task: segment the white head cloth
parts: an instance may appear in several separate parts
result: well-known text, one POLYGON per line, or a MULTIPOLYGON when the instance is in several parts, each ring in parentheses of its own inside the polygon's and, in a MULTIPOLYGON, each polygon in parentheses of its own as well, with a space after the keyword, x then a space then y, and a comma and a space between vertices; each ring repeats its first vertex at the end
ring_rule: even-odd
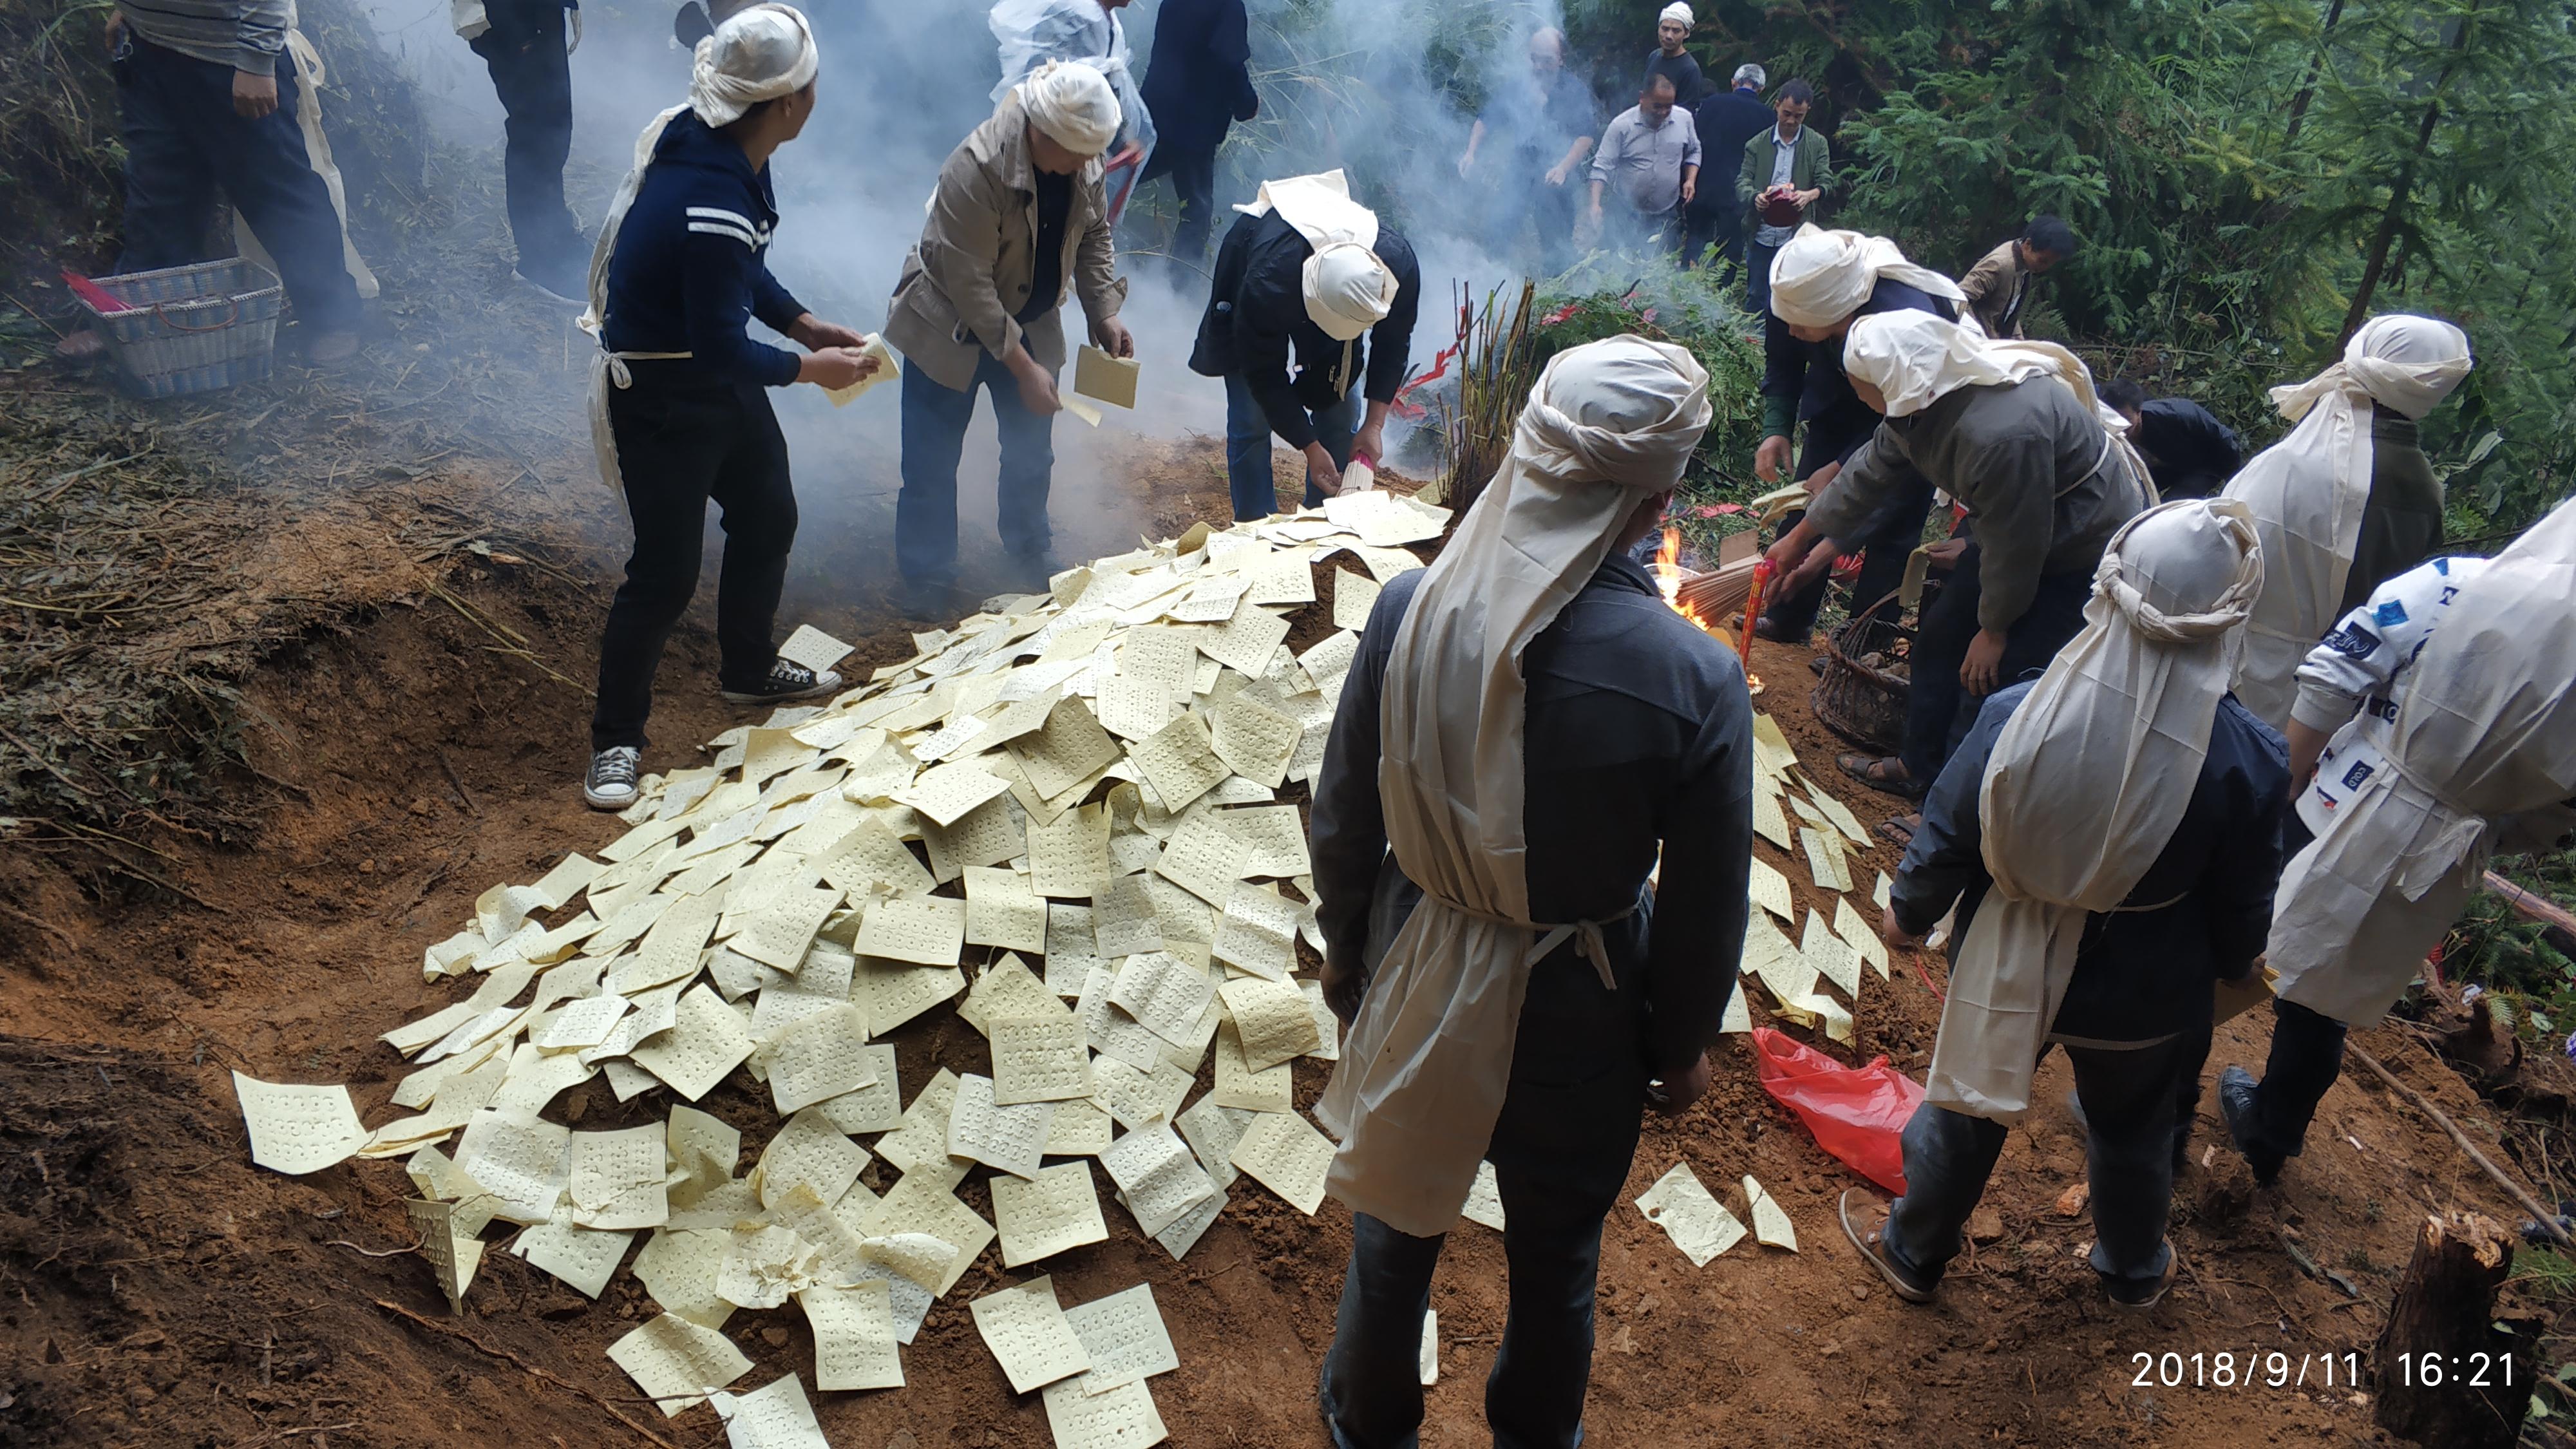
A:
POLYGON ((1771 262, 1771 310, 1785 321, 1798 326, 1831 327, 1856 313, 1882 278, 1898 280, 1940 298, 1962 303, 1966 296, 1956 282, 1937 271, 1911 263, 1892 240, 1845 230, 1826 230, 1808 222, 1778 251, 1771 262))
POLYGON ((2354 334, 2341 361, 2306 382, 2272 390, 2273 403, 2296 425, 2287 436, 2249 461, 2223 492, 2251 507, 2268 561, 2269 581, 2254 614, 2245 668, 2236 686, 2241 701, 2276 728, 2285 728, 2294 697, 2296 667, 2335 622, 2357 551, 2375 461, 2366 402, 2388 407, 2410 418, 2420 418, 2456 387, 2472 367, 2466 335, 2451 324, 2415 315, 2375 317, 2354 334))
POLYGON ((1677 21, 1686 27, 1693 26, 1695 22, 1694 12, 1690 6, 1676 0, 1663 8, 1658 17, 1658 24, 1677 21))
POLYGON ((800 91, 817 76, 818 54, 810 26, 802 13, 784 4, 761 3, 735 13, 695 46, 689 101, 658 113, 639 134, 630 166, 600 227, 591 261, 587 307, 577 325, 603 342, 603 349, 594 356, 588 407, 595 456, 605 485, 622 493, 622 479, 608 417, 608 390, 629 386, 628 359, 685 357, 689 354, 613 354, 603 350, 609 267, 621 226, 639 191, 667 126, 684 111, 693 111, 711 128, 732 123, 753 105, 800 91))
POLYGON ((2088 914, 2118 909, 2167 846, 2197 785, 2218 704, 2233 673, 2247 611, 2261 587, 2263 563, 2245 510, 2226 501, 2184 500, 2150 509, 2127 523, 2105 549, 2083 631, 2061 651, 2005 724, 1984 771, 1979 798, 1983 858, 1994 883, 1962 940, 1927 1081, 1928 1100, 1969 1115, 2010 1122, 2027 1110, 2034 1068, 2071 975, 2088 914))
POLYGON ((755 104, 797 92, 816 77, 819 56, 807 18, 786 4, 756 4, 731 16, 695 47, 688 106, 711 128, 730 124, 755 104))
POLYGON ((2106 451, 2117 450, 2127 457, 2133 474, 2144 484, 2151 472, 2129 438, 2129 419, 2102 401, 2085 362, 2057 343, 2024 339, 1992 340, 1970 321, 1949 322, 1929 312, 1907 308, 1857 318, 1845 336, 1843 356, 1847 375, 1870 384, 1883 394, 1887 417, 1910 416, 1961 387, 2015 383, 2036 377, 2054 377, 2068 388, 2106 432, 2106 451))
POLYGON ((1081 155, 1096 156, 1107 150, 1119 133, 1123 112, 1109 80, 1098 70, 1080 61, 1049 61, 1039 66, 1016 88, 1030 122, 1062 146, 1081 155))
POLYGON ((1531 921, 1524 826, 1524 651, 1586 584, 1641 501, 1674 486, 1711 417, 1707 376, 1685 349, 1626 335, 1569 350, 1549 361, 1520 416, 1509 455, 1424 578, 1395 635, 1384 681, 1379 789, 1395 860, 1425 893, 1371 983, 1317 1115, 1343 1137, 1328 1182, 1339 1199, 1410 1234, 1439 1234, 1455 1224, 1502 1103, 1528 970, 1571 933, 1606 974, 1597 924, 1531 921))
POLYGON ((1301 273, 1304 305, 1310 319, 1331 338, 1344 343, 1341 383, 1348 386, 1352 343, 1388 314, 1400 290, 1395 276, 1374 251, 1379 227, 1376 213, 1350 199, 1345 173, 1337 169, 1328 172, 1264 182, 1254 203, 1236 205, 1238 211, 1258 217, 1274 209, 1306 238, 1313 250, 1301 273))
MULTIPOLYGON (((2576 500, 2560 506, 2464 585, 2411 665, 2412 676, 2376 768, 2349 788, 2321 834, 2283 872, 2267 952, 2281 996, 2357 1027, 2377 1022, 2417 973, 2428 950, 2442 940, 2481 877, 2489 852, 2516 815, 2532 815, 2542 842, 2572 823, 2559 803, 2576 796, 2576 500)), ((2339 757, 2359 735, 2358 721, 2334 739, 2339 757)))

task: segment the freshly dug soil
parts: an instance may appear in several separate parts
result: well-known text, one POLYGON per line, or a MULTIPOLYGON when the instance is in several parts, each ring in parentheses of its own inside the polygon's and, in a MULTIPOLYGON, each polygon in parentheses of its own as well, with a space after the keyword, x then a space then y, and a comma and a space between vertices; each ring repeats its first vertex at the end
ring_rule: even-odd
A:
MULTIPOLYGON (((157 839, 155 867, 208 905, 74 881, 56 857, 0 856, 0 1167, 0 1445, 603 1446, 642 1442, 609 1406, 672 1446, 719 1442, 707 1409, 664 1422, 602 1350, 654 1310, 628 1274, 594 1304, 495 1247, 454 1320, 405 1226, 400 1164, 355 1161, 297 1180, 252 1168, 225 1071, 349 1085, 374 1121, 405 1064, 374 1036, 449 1000, 414 968, 490 883, 532 879, 568 849, 595 850, 623 828, 578 802, 587 681, 615 551, 534 501, 520 531, 548 548, 542 565, 504 550, 448 574, 442 587, 476 616, 525 638, 524 654, 494 653, 492 631, 401 574, 345 629, 312 633, 249 681, 266 826, 247 850, 157 839)), ((1967 1254, 1930 1308, 1899 1303, 1859 1263, 1834 1222, 1837 1195, 1860 1184, 1759 1090, 1744 1038, 1728 1038, 1709 1098, 1676 1120, 1649 1120, 1627 1196, 1684 1159, 1724 1199, 1756 1175, 1796 1222, 1799 1253, 1742 1245, 1699 1270, 1627 1205, 1607 1224, 1589 1429, 1594 1444, 2133 1444, 2380 1443, 2338 1357, 2368 1347, 2421 1212, 2456 1206, 2519 1217, 2438 1132, 2375 1086, 2345 1081, 2279 1190, 2258 1192, 2224 1149, 2179 1184, 2175 1234, 2185 1273, 2169 1305, 2145 1319, 2114 1315, 2080 1259, 2090 1224, 2057 1205, 2084 1170, 2060 1064, 2042 1072, 2042 1109, 2010 1137, 1967 1254), (2192 1387, 2191 1355, 2280 1352, 2305 1386, 2192 1387), (2186 1383, 2135 1388, 2135 1354, 2181 1354, 2186 1383), (2283 1241, 2360 1295, 2305 1274, 2283 1241)), ((1307 1220, 1246 1179, 1224 1217, 1181 1265, 1111 1211, 1111 1240, 1048 1261, 1068 1302, 1151 1281, 1183 1362, 1152 1387, 1175 1445, 1323 1446, 1312 1393, 1348 1248, 1348 1213, 1333 1203, 1307 1220)), ((975 1334, 964 1304, 1004 1280, 991 1255, 930 1313, 899 1392, 816 1396, 826 1433, 843 1448, 1049 1444, 1038 1396, 1013 1396, 975 1334)), ((1452 1235, 1433 1295, 1443 1346, 1423 1442, 1483 1444, 1481 1384, 1503 1326, 1507 1281, 1500 1237, 1470 1225, 1452 1235)), ((1116 480, 1124 531, 1164 536, 1226 510, 1217 443, 1140 444, 1116 480)), ((699 742, 745 718, 716 699, 710 601, 703 597, 665 660, 650 767, 690 764, 699 742)), ((1805 654, 1757 643, 1763 700, 1813 771, 1873 825, 1893 804, 1831 770, 1838 743, 1807 712, 1805 654)), ((833 570, 800 574, 788 613, 858 642, 857 668, 911 652, 879 584, 831 588, 833 570)), ((1920 1071, 1939 1008, 1901 954, 1892 980, 1864 979, 1857 1052, 1920 1071)), ((942 1011, 897 1033, 906 1097, 938 1066, 982 1070, 984 1042, 942 1011)), ((2409 1037, 2391 1028, 2360 1039, 2464 1124, 2495 1115, 2409 1037)), ((812 1345, 797 1314, 741 1314, 728 1331, 759 1364, 743 1385, 811 1368, 812 1345)), ((560 1099, 553 1114, 595 1128, 660 1116, 660 1100, 621 1108, 598 1082, 560 1099)), ((2268 1019, 2259 1013, 2225 1027, 2211 1066, 2259 1061, 2268 1019)), ((737 1082, 710 1095, 709 1108, 764 1136, 776 1118, 737 1082)), ((862 566, 876 543, 839 539, 816 556, 862 566)), ((1807 905, 1806 863, 1763 846, 1807 905)), ((1897 854, 1881 845, 1860 866, 1861 891, 1897 854)), ((569 467, 535 496, 581 496, 569 467)), ((1311 1062, 1298 1072, 1302 1104, 1325 1080, 1311 1062)), ((2206 1101, 2198 1141, 2223 1140, 2206 1101)))

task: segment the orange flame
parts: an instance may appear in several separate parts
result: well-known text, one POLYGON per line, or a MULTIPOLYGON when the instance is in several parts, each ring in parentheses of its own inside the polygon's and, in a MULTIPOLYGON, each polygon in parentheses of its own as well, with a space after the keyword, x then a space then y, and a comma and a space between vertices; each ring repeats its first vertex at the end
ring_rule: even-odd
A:
POLYGON ((1666 604, 1695 626, 1722 639, 1726 636, 1717 629, 1694 608, 1678 596, 1681 582, 1680 555, 1680 537, 1677 527, 1668 524, 1663 531, 1662 541, 1654 560, 1654 570, 1660 592, 1666 604))

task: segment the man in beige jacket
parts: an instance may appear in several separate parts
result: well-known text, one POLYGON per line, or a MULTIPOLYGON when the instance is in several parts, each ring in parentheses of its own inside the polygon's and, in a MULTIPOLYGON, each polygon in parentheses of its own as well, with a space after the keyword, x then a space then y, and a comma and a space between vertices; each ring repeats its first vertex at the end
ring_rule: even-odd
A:
POLYGON ((2025 307, 2036 279, 2048 273, 2073 254, 2078 245, 2070 225, 2051 213, 2032 217, 2021 234, 2001 244, 1984 256, 1960 281, 1973 313, 1990 338, 2003 339, 2023 337, 2025 307))
POLYGON ((941 172, 920 240, 908 257, 889 306, 885 339, 904 356, 896 547, 906 613, 931 618, 950 613, 957 573, 956 475, 977 389, 991 393, 1001 445, 997 525, 1011 564, 1011 587, 1042 590, 1056 569, 1047 514, 1053 415, 1062 408, 1055 381, 1067 354, 1059 310, 1068 291, 1078 292, 1093 342, 1120 358, 1133 356, 1133 338, 1117 317, 1127 286, 1117 275, 1100 156, 1118 133, 1122 114, 1106 78, 1079 62, 1055 62, 1036 70, 950 155, 941 172))

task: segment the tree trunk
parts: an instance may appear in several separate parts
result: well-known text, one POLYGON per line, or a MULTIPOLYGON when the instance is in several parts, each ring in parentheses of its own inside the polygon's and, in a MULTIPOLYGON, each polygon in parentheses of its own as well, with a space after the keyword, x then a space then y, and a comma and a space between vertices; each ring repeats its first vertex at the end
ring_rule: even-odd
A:
POLYGON ((2284 139, 2284 149, 2295 143, 2316 89, 2324 61, 2344 7, 2344 0, 2332 0, 2324 20, 2317 48, 2310 58, 2301 86, 2294 98, 2284 139))
POLYGON ((2369 307, 2387 265, 2390 251, 2409 199, 2417 166, 2427 154, 2442 112, 2438 88, 2436 98, 2427 106, 2415 148, 2401 168, 2380 225, 2371 244, 2364 270, 2337 341, 2338 350, 2369 316, 2369 307))
POLYGON ((2368 317, 2370 303, 2386 269, 2390 249, 2408 204, 2417 169, 2428 153, 2441 116, 2444 96, 2462 61, 2457 57, 2468 48, 2479 7, 2474 6, 2458 24, 2449 47, 2454 56, 2434 84, 2414 148, 2401 169, 2368 256, 2364 271, 2337 342, 2338 350, 2368 317))
POLYGON ((2376 1423, 2398 1436, 2441 1449, 2509 1449, 2517 1440, 2533 1389, 2541 1320, 2532 1315, 2509 1315, 2499 1323, 2494 1299, 2512 1267, 2513 1237, 2502 1224, 2481 1215, 2455 1212, 2426 1220, 2371 1355, 2376 1423))

